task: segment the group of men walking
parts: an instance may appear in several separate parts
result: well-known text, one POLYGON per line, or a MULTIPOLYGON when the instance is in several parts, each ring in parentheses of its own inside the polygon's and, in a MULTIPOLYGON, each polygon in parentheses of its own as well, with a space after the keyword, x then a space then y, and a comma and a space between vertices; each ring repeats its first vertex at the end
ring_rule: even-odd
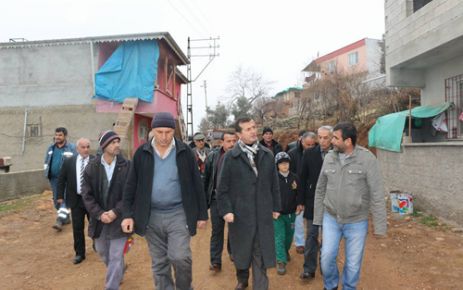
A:
MULTIPOLYGON (((343 274, 342 289, 355 289, 358 282, 368 225, 368 212, 372 211, 376 234, 384 236, 386 228, 384 193, 376 159, 368 150, 356 145, 356 128, 350 123, 340 123, 333 128, 326 126, 319 128, 317 133, 303 132, 293 148, 287 154, 273 138, 273 131, 269 128, 263 129, 263 139, 259 143, 256 123, 250 118, 237 119, 233 130, 223 132, 220 148, 207 149, 204 134, 194 134, 194 149, 175 137, 175 119, 170 113, 161 112, 155 115, 152 122, 152 139, 138 148, 130 162, 120 154, 120 137, 113 131, 104 132, 99 139, 100 148, 96 158, 89 155, 90 141, 84 138, 77 140, 77 151, 69 144, 58 137, 46 153, 47 174, 53 189, 56 209, 71 207, 75 255, 73 262, 77 264, 85 260, 84 218, 89 215, 89 236, 93 239, 96 250, 107 267, 105 289, 118 289, 125 271, 124 254, 128 237, 134 233, 145 237, 152 260, 151 268, 156 289, 192 289, 192 256, 189 239, 206 226, 209 208, 212 227, 210 246, 210 271, 221 272, 225 223, 228 227, 227 251, 236 268, 237 290, 249 287, 249 268, 251 268, 253 289, 269 289, 268 268, 277 266, 278 274, 284 274, 295 227, 303 241, 304 264, 300 279, 307 281, 315 277, 318 262, 319 244, 319 232, 322 228, 321 266, 325 289, 338 289, 339 277, 336 261, 340 240, 344 237, 346 244, 346 261, 343 274), (304 240, 304 217, 307 235, 304 240), (66 147, 71 153, 65 159, 66 147)), ((58 231, 66 221, 59 216, 55 226, 58 231)))

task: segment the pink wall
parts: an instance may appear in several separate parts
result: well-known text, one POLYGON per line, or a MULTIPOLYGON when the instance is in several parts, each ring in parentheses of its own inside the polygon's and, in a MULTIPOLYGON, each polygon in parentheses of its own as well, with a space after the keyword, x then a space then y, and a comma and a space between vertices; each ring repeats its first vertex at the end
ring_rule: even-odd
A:
POLYGON ((134 124, 133 128, 134 132, 133 137, 134 135, 133 144, 133 152, 141 145, 145 143, 146 143, 151 126, 151 122, 152 118, 150 118, 137 114, 135 114, 134 119, 134 124), (141 136, 140 133, 145 134, 141 136))
MULTIPOLYGON (((158 90, 155 90, 153 103, 148 103, 143 101, 139 101, 137 108, 135 113, 142 114, 152 114, 164 111, 172 113, 176 118, 178 115, 178 110, 177 101, 168 96, 164 93, 158 90)), ((120 103, 97 99, 96 102, 96 111, 104 113, 105 112, 109 112, 118 113, 123 105, 120 103)))
MULTIPOLYGON (((157 78, 156 81, 157 89, 155 89, 152 103, 140 101, 135 112, 135 113, 147 115, 151 115, 157 112, 166 111, 172 113, 174 117, 178 117, 178 112, 180 108, 181 82, 179 78, 175 77, 175 91, 172 96, 166 90, 166 82, 167 76, 165 70, 165 62, 167 58, 169 66, 171 64, 175 66, 177 65, 177 61, 174 56, 173 53, 168 46, 161 42, 160 43, 160 54, 158 62, 157 78)), ((122 104, 104 100, 96 99, 96 112, 119 112, 122 104)), ((103 63, 111 54, 116 48, 118 44, 112 43, 105 43, 100 46, 99 61, 103 63)))
POLYGON ((315 60, 316 63, 320 65, 321 71, 328 73, 329 71, 328 67, 330 62, 335 61, 336 67, 338 73, 345 73, 362 72, 368 70, 367 61, 366 44, 366 40, 362 39, 323 56, 315 60), (355 65, 349 65, 349 54, 353 53, 358 52, 358 63, 355 65))

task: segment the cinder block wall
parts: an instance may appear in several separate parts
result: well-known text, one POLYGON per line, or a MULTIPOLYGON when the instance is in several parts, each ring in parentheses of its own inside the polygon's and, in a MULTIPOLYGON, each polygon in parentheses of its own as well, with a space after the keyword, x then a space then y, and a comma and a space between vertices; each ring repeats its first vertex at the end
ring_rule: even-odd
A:
POLYGON ((98 147, 98 137, 100 132, 110 129, 117 118, 117 113, 97 113, 94 105, 75 105, 71 106, 37 107, 27 108, 27 124, 41 124, 42 131, 40 137, 26 137, 24 145, 24 153, 22 150, 23 143, 24 121, 25 109, 20 107, 0 109, 0 124, 2 124, 0 130, 0 156, 12 156, 12 161, 11 172, 26 170, 43 169, 44 158, 46 149, 53 142, 54 130, 58 127, 66 127, 68 131, 68 140, 73 143, 82 136, 91 139, 91 146, 94 152, 98 147))
POLYGON ((0 201, 18 198, 24 196, 41 193, 45 190, 50 189, 48 181, 44 176, 44 170, 33 170, 31 171, 24 171, 12 173, 5 173, 7 174, 0 173, 0 201))
POLYGON ((461 170, 461 164, 463 164, 463 143, 421 143, 419 144, 411 144, 404 146, 402 153, 389 152, 378 149, 377 155, 380 162, 387 192, 394 190, 406 191, 412 193, 415 198, 414 204, 421 209, 434 215, 457 223, 463 226, 463 184, 461 170))

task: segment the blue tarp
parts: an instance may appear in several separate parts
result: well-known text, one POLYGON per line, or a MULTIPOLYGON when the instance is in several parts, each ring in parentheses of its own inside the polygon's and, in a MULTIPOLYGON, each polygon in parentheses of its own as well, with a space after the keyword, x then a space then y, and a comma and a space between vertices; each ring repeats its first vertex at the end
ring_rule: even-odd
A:
POLYGON ((153 40, 143 41, 125 42, 120 45, 107 60, 95 75, 95 97, 108 100, 122 103, 126 97, 136 97, 144 101, 149 102, 153 101, 154 86, 157 75, 157 71, 159 54, 159 47, 157 41, 153 40))
MULTIPOLYGON (((376 124, 369 130, 369 147, 374 147, 389 151, 400 152, 401 150, 402 135, 404 130, 406 119, 409 115, 409 110, 399 112, 385 115, 377 119, 376 124)), ((430 106, 422 106, 416 107, 411 110, 411 114, 413 118, 430 118, 440 114, 450 107, 451 103, 446 102, 438 105, 430 106)))

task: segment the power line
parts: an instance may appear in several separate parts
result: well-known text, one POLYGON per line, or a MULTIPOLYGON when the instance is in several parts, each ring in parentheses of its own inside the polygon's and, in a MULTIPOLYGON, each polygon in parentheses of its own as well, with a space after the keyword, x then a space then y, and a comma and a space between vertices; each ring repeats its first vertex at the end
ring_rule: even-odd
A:
POLYGON ((170 0, 166 0, 169 4, 177 13, 180 17, 192 27, 198 34, 202 34, 202 32, 197 29, 199 27, 197 27, 175 6, 170 0))
POLYGON ((197 22, 205 32, 208 32, 205 34, 210 34, 210 32, 208 28, 207 29, 207 24, 203 23, 203 19, 206 19, 203 17, 198 17, 196 13, 193 11, 199 11, 199 9, 198 5, 193 5, 196 9, 191 8, 191 7, 188 3, 188 1, 180 0, 179 0, 188 11, 192 12, 191 14, 197 21, 197 22))

